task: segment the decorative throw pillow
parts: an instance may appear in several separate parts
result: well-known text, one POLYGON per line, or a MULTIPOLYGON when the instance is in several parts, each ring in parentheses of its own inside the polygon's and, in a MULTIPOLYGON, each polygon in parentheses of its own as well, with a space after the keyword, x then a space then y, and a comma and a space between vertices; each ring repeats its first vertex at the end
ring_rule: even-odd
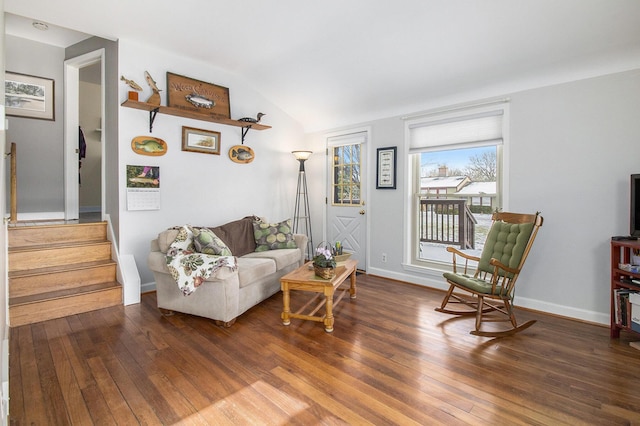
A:
POLYGON ((254 235, 253 221, 258 219, 254 216, 247 216, 242 219, 233 221, 220 226, 214 227, 207 226, 229 247, 234 256, 241 257, 249 253, 254 253, 256 246, 254 235))
POLYGON ((193 236, 193 241, 196 251, 204 254, 224 256, 231 256, 232 254, 230 250, 227 246, 214 232, 207 228, 192 228, 193 236))
POLYGON ((291 220, 288 219, 279 223, 267 223, 260 221, 254 221, 253 225, 254 229, 254 235, 256 243, 256 252, 279 249, 288 249, 297 248, 291 229, 291 220))

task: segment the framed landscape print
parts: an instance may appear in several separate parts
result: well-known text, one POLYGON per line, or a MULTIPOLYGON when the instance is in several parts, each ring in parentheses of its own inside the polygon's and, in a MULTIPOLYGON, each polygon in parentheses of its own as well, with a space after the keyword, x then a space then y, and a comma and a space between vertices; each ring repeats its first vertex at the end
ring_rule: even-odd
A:
POLYGON ((385 148, 377 148, 377 161, 376 184, 376 189, 396 189, 396 155, 397 147, 389 147, 385 148))
POLYGON ((220 155, 220 132, 199 129, 183 126, 182 147, 182 151, 187 151, 211 154, 220 155))
POLYGON ((230 118, 230 112, 229 89, 224 87, 183 76, 167 72, 167 106, 193 112, 200 113, 213 117, 230 118))
POLYGON ((11 72, 5 72, 5 101, 6 115, 11 116, 49 120, 55 120, 54 101, 54 80, 46 78, 17 73, 11 72))

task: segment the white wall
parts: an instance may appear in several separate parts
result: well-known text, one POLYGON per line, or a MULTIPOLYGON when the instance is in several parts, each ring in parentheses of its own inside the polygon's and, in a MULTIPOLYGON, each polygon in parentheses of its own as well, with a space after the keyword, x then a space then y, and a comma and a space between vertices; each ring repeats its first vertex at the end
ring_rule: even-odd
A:
MULTIPOLYGON (((507 96, 511 99, 507 205, 506 209, 519 212, 541 212, 545 220, 517 286, 516 304, 544 311, 605 324, 609 323, 609 242, 612 235, 629 234, 629 174, 640 172, 640 119, 640 70, 626 72, 514 93, 494 93, 496 97, 507 96)), ((439 288, 445 288, 440 271, 427 270, 417 271, 403 267, 403 221, 407 173, 404 128, 400 116, 355 125, 370 125, 373 130, 369 149, 368 198, 368 273, 439 288), (395 191, 375 190, 375 148, 398 145, 398 187, 395 191), (387 263, 380 262, 382 252, 387 253, 387 263)), ((307 143, 317 145, 323 143, 325 133, 307 134, 307 143)))
MULTIPOLYGON (((232 119, 255 115, 259 111, 267 114, 261 121, 273 128, 262 131, 249 131, 244 143, 255 151, 255 160, 248 164, 236 164, 228 158, 228 148, 241 143, 241 128, 159 114, 154 123, 153 132, 149 134, 149 114, 144 111, 123 107, 119 111, 119 131, 120 221, 119 238, 121 255, 133 254, 141 277, 143 291, 152 288, 153 276, 146 265, 150 242, 161 231, 169 227, 186 224, 215 226, 253 214, 277 221, 291 217, 294 209, 298 164, 290 152, 304 147, 304 136, 300 125, 237 77, 217 68, 211 64, 181 57, 173 53, 156 50, 124 40, 119 40, 119 74, 135 81, 146 89, 140 95, 140 100, 145 101, 151 92, 144 78, 144 71, 148 71, 162 90, 162 104, 166 105, 166 72, 171 72, 229 88, 232 119), (126 211, 126 165, 151 165, 160 167, 161 209, 156 211, 126 211), (181 151, 182 125, 221 132, 221 156, 181 151), (168 152, 163 156, 144 156, 134 153, 131 148, 131 140, 138 135, 149 135, 163 139, 168 145, 168 152)), ((122 82, 120 89, 121 103, 126 99, 129 88, 122 82)))

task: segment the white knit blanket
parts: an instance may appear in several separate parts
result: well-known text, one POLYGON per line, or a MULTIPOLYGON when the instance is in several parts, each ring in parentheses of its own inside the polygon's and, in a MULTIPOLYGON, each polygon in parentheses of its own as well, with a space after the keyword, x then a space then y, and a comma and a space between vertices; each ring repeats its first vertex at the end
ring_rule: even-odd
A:
POLYGON ((222 267, 227 267, 234 271, 237 267, 237 260, 235 256, 218 256, 201 253, 196 252, 193 243, 193 233, 189 225, 184 225, 180 229, 176 238, 170 246, 166 255, 166 259, 167 267, 182 293, 186 296, 192 294, 205 280, 222 267))

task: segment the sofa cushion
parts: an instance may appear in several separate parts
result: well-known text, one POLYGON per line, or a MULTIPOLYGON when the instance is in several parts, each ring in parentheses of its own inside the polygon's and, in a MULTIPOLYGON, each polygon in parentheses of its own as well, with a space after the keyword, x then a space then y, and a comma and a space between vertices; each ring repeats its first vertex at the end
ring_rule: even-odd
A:
POLYGON ((232 252, 228 247, 214 232, 207 228, 199 228, 193 227, 191 228, 193 235, 193 242, 197 252, 212 255, 227 256, 231 256, 232 252))
POLYGON ((246 257, 238 258, 238 269, 240 288, 242 288, 255 282, 267 276, 276 272, 276 264, 273 259, 263 258, 251 258, 244 256, 246 257))
POLYGON ((259 252, 271 250, 288 249, 297 248, 291 229, 291 219, 286 220, 278 223, 267 223, 260 221, 254 221, 253 225, 256 247, 255 251, 259 252))
POLYGON ((299 262, 301 257, 301 250, 297 249, 285 249, 273 250, 258 252, 251 253, 244 256, 244 258, 249 258, 272 259, 276 264, 276 269, 280 270, 292 264, 299 262))
POLYGON ((217 227, 209 227, 227 246, 235 256, 241 257, 256 250, 256 243, 254 238, 253 223, 256 218, 255 216, 247 216, 245 218, 227 223, 217 227))
POLYGON ((166 253, 169 247, 177 237, 179 232, 178 228, 171 228, 166 230, 165 230, 158 234, 158 244, 159 248, 162 253, 166 253))

